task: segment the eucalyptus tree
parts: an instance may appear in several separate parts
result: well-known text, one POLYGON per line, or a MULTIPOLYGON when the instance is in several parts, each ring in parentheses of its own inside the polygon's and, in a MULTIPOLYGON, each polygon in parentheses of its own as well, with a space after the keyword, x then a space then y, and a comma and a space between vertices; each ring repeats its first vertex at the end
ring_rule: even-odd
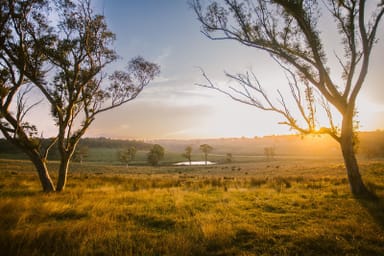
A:
POLYGON ((119 161, 127 165, 125 166, 128 167, 128 164, 135 159, 135 158, 137 151, 136 147, 134 146, 132 146, 125 149, 119 151, 118 154, 119 161))
POLYGON ((188 145, 190 146, 187 146, 184 150, 184 154, 183 152, 182 157, 186 158, 188 160, 189 164, 190 165, 191 165, 192 157, 192 146, 188 145))
POLYGON ((1 52, 1 118, 0 129, 6 138, 25 152, 35 165, 44 191, 61 191, 65 188, 70 161, 80 139, 93 122, 98 114, 108 111, 136 98, 143 88, 159 74, 159 66, 140 57, 130 60, 125 70, 115 72, 108 76, 105 72, 106 66, 116 60, 118 56, 113 49, 114 35, 108 28, 104 16, 93 12, 90 0, 80 0, 76 1, 60 0, 53 1, 35 0, 30 1, 20 0, 9 1, 1 0, 1 52), (49 146, 42 148, 38 135, 37 126, 28 122, 29 113, 41 101, 27 102, 32 98, 29 94, 33 89, 39 91, 44 102, 48 103, 52 114, 41 118, 47 119, 51 117, 58 130, 49 146), (60 162, 56 187, 52 183, 46 164, 49 149, 54 145, 58 147, 60 162), (54 21, 48 13, 56 13, 54 21))
POLYGON ((311 0, 235 0, 209 1, 206 5, 199 0, 194 0, 190 2, 202 27, 202 33, 212 40, 234 40, 244 45, 269 54, 280 66, 285 74, 292 98, 293 107, 287 103, 289 97, 278 90, 276 102, 270 97, 253 72, 247 72, 243 74, 225 74, 230 78, 237 82, 239 87, 224 88, 217 85, 203 72, 206 82, 202 85, 228 95, 234 100, 254 106, 262 110, 275 112, 285 118, 282 123, 303 134, 328 134, 340 144, 352 193, 357 196, 369 194, 361 178, 355 150, 356 138, 356 99, 364 84, 372 51, 377 41, 377 32, 384 13, 384 1, 348 0, 344 1, 334 0, 315 1, 311 0), (332 16, 335 33, 334 38, 339 38, 342 51, 338 53, 326 46, 325 37, 322 36, 319 21, 332 16), (319 128, 318 115, 322 111, 328 118, 328 125, 319 128), (341 73, 329 65, 330 58, 336 59, 341 68, 341 73), (341 124, 336 124, 334 116, 337 112, 341 117, 341 124))
POLYGON ((201 151, 202 151, 204 155, 205 165, 207 165, 208 159, 208 155, 213 149, 213 147, 207 144, 202 144, 202 146, 201 144, 199 148, 200 150, 201 151))
POLYGON ((157 166, 162 159, 163 159, 165 154, 165 150, 161 145, 157 144, 155 144, 150 150, 147 156, 147 159, 150 164, 154 166, 157 166))
POLYGON ((30 123, 26 118, 33 107, 37 105, 40 101, 35 101, 31 103, 27 101, 28 95, 33 89, 32 83, 30 77, 39 77, 42 82, 45 74, 43 70, 43 66, 47 59, 42 53, 39 45, 49 45, 52 39, 49 34, 48 24, 41 14, 49 11, 46 2, 38 0, 24 1, 16 1, 0 0, 0 99, 1 103, 0 108, 0 129, 5 138, 22 150, 31 160, 36 168, 43 190, 48 192, 54 190, 54 186, 49 174, 46 163, 48 152, 56 140, 55 138, 47 147, 43 147, 39 139, 36 125, 30 123))

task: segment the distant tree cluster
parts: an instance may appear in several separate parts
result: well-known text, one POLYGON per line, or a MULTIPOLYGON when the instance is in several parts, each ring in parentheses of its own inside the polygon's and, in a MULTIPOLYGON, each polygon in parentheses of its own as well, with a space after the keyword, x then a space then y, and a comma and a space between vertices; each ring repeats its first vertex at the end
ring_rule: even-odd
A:
POLYGON ((164 148, 160 145, 159 144, 155 144, 150 150, 148 154, 147 159, 150 164, 154 166, 157 166, 162 159, 164 158, 165 152, 164 148))
MULTIPOLYGON (((208 155, 213 149, 214 148, 207 144, 202 144, 201 146, 200 144, 199 150, 203 153, 204 157, 205 163, 207 166, 208 159, 208 155)), ((187 146, 185 149, 184 154, 183 152, 182 156, 187 159, 190 165, 191 165, 192 157, 192 153, 193 149, 192 146, 187 146)))

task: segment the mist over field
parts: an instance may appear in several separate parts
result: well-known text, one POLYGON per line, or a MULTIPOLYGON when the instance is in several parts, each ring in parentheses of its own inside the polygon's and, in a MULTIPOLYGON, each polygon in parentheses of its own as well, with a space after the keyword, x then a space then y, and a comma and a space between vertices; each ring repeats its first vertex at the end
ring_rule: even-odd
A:
MULTIPOLYGON (((321 158, 342 159, 339 146, 335 141, 326 136, 322 136, 310 135, 306 136, 296 135, 276 135, 250 138, 245 137, 239 138, 188 139, 168 140, 164 139, 158 140, 117 140, 105 138, 86 138, 80 141, 80 146, 86 146, 88 149, 88 155, 83 161, 90 162, 112 163, 117 165, 121 164, 118 159, 118 152, 123 149, 134 146, 138 149, 137 157, 134 163, 146 164, 146 155, 153 144, 161 144, 165 149, 165 156, 163 162, 169 164, 184 161, 182 154, 187 146, 192 146, 192 152, 193 160, 198 161, 203 160, 199 146, 203 144, 210 144, 213 148, 210 156, 214 161, 225 162, 226 154, 233 154, 233 161, 242 162, 247 162, 255 160, 266 160, 265 151, 266 148, 274 148, 275 159, 294 158, 308 158, 312 159, 321 158)), ((358 155, 363 158, 383 157, 384 139, 384 131, 376 131, 374 132, 359 132, 358 155)), ((4 140, 0 140, 0 157, 7 158, 13 158, 24 159, 27 157, 4 140)), ((51 160, 57 159, 57 152, 51 151, 51 160)))

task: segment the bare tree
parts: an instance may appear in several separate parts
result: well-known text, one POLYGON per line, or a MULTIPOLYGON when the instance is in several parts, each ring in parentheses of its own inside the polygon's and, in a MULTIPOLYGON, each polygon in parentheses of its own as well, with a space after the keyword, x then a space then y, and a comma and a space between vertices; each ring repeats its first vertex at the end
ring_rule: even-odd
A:
POLYGON ((191 0, 191 4, 202 26, 202 32, 209 38, 215 40, 235 40, 246 46, 266 52, 277 62, 286 74, 293 101, 299 114, 294 116, 292 109, 287 103, 287 97, 278 91, 278 102, 273 101, 267 94, 254 73, 238 74, 234 75, 227 73, 226 75, 238 82, 239 86, 226 89, 216 86, 203 71, 207 83, 202 85, 219 91, 230 96, 234 100, 251 105, 263 110, 275 112, 284 117, 283 123, 303 134, 328 134, 340 144, 347 172, 352 193, 357 196, 361 196, 369 194, 362 180, 359 169, 354 147, 356 139, 354 120, 356 99, 363 85, 368 72, 369 61, 372 50, 377 40, 376 35, 380 22, 384 13, 384 5, 382 1, 375 1, 354 0, 344 1, 332 0, 316 1, 306 0, 296 1, 276 0, 272 1, 260 0, 235 0, 211 1, 204 7, 201 0, 191 0), (337 76, 331 76, 331 70, 327 62, 328 56, 324 42, 321 36, 318 21, 326 11, 333 17, 335 26, 341 36, 341 42, 344 51, 342 56, 334 54, 342 69, 342 73, 337 76), (328 115, 329 123, 328 127, 318 127, 317 116, 319 107, 328 115), (332 115, 332 108, 339 112, 342 118, 341 126, 337 126, 332 115), (374 9, 370 14, 366 3, 376 4, 369 9, 374 9))
MULTIPOLYGON (((112 47, 115 36, 108 28, 102 15, 94 14, 89 0, 70 1, 58 0, 51 7, 46 1, 40 0, 33 1, 4 1, 1 20, 7 20, 2 24, 7 32, 2 32, 1 36, 3 44, 1 60, 2 74, 4 96, 2 96, 2 121, 0 129, 7 138, 29 155, 38 170, 45 169, 39 173, 44 191, 60 191, 64 189, 66 183, 69 164, 78 143, 98 114, 110 110, 136 98, 143 88, 159 74, 159 66, 140 57, 133 58, 128 64, 127 69, 123 71, 117 71, 108 77, 103 70, 107 65, 116 60, 117 56, 112 47), (51 115, 57 127, 57 136, 52 140, 52 144, 42 152, 31 154, 37 150, 33 143, 35 138, 27 134, 33 126, 22 127, 23 123, 12 115, 10 107, 15 95, 26 84, 31 84, 40 91, 51 107, 51 115), (45 165, 49 148, 57 144, 60 157, 60 163, 56 188, 53 186, 45 165), (47 14, 47 9, 57 12, 58 18, 56 26, 50 26, 47 14), (110 82, 106 83, 107 76, 110 82), (45 174, 42 178, 40 173, 45 174)), ((22 107, 25 113, 29 112, 30 108, 22 107)))

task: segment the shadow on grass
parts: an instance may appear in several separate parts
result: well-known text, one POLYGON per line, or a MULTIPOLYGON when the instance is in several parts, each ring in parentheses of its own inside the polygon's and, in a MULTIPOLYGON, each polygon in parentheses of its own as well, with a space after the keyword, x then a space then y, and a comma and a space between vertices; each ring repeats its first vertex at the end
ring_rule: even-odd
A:
POLYGON ((2 197, 17 198, 32 197, 37 195, 41 195, 43 193, 40 191, 31 191, 27 190, 16 189, 14 190, 1 191, 0 193, 1 198, 2 197))
POLYGON ((246 230, 239 230, 236 234, 235 238, 233 242, 233 246, 237 247, 237 251, 248 252, 252 252, 258 255, 337 255, 344 251, 344 248, 333 238, 318 236, 310 237, 301 236, 293 237, 291 235, 275 234, 277 235, 263 237, 256 233, 250 232, 246 230))
POLYGON ((384 230, 384 198, 379 198, 381 197, 373 196, 375 197, 367 198, 357 198, 357 199, 361 206, 363 206, 368 212, 377 224, 384 230))
MULTIPOLYGON (((132 214, 128 214, 128 218, 133 220, 138 224, 145 227, 155 230, 166 230, 170 231, 175 229, 176 221, 169 218, 160 218, 155 216, 139 215, 132 214)), ((122 216, 119 216, 122 221, 125 218, 121 219, 122 216)))

